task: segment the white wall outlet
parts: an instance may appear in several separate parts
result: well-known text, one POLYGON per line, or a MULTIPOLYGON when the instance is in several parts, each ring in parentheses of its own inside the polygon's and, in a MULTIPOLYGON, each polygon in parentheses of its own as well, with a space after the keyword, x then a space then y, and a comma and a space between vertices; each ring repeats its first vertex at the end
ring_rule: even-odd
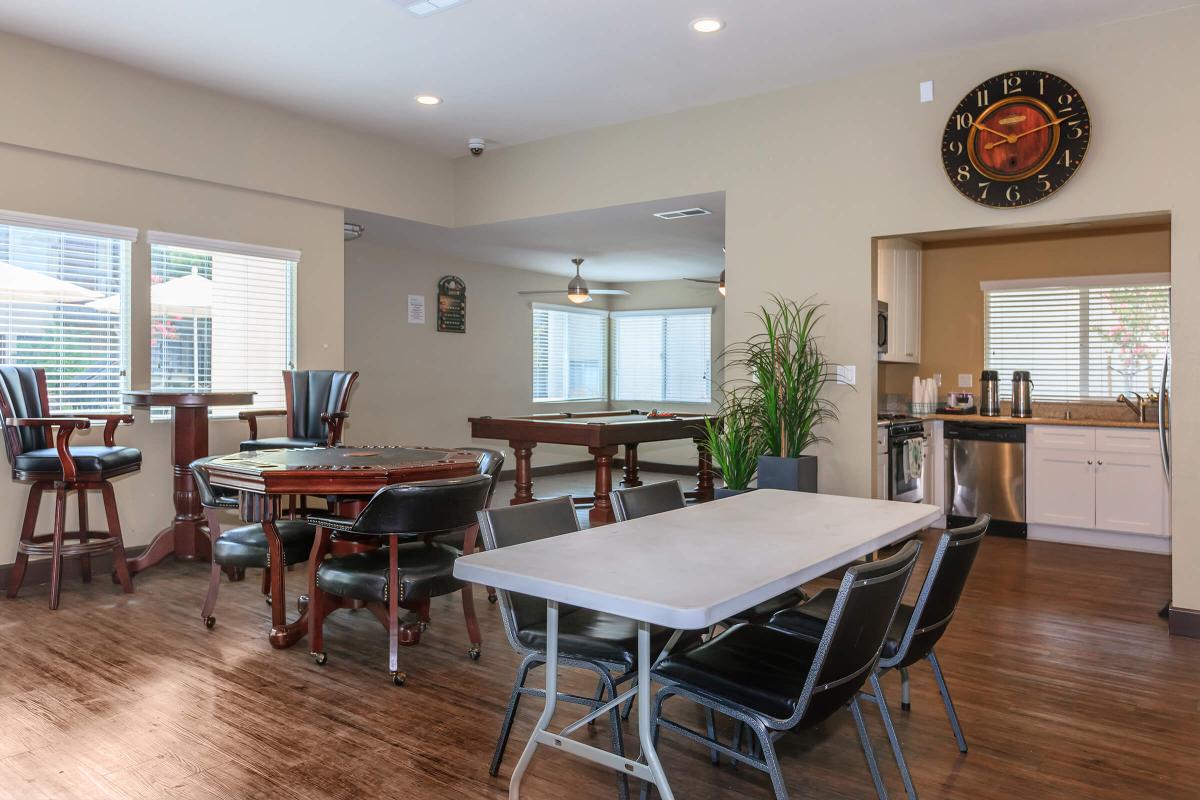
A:
POLYGON ((971 388, 973 385, 973 376, 968 373, 960 373, 958 376, 958 388, 971 388))
POLYGON ((837 383, 851 386, 856 385, 856 365, 838 365, 836 377, 837 383))
POLYGON ((934 85, 932 80, 925 81, 922 81, 919 86, 919 95, 921 103, 928 103, 933 101, 934 97, 934 85))

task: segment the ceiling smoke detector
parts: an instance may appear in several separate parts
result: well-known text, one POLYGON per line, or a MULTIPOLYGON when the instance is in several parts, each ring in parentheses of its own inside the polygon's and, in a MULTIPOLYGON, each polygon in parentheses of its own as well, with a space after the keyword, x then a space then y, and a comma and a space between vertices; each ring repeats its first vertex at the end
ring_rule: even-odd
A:
POLYGON ((431 15, 465 3, 468 0, 419 0, 416 2, 410 2, 405 4, 406 10, 415 15, 422 17, 431 15))
POLYGON ((696 207, 685 209, 655 213, 654 216, 665 220, 672 220, 712 214, 712 212, 706 209, 696 207))

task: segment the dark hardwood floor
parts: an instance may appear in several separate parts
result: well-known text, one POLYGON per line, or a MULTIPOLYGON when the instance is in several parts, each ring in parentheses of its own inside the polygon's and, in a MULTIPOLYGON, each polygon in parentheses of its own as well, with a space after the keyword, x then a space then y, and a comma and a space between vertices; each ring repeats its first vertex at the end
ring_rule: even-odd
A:
MULTIPOLYGON (((124 596, 106 580, 66 583, 59 612, 46 611, 44 586, 28 586, 19 600, 0 603, 0 797, 27 800, 46 798, 425 798, 506 797, 507 779, 541 704, 524 705, 501 776, 489 778, 487 767, 517 660, 505 641, 497 609, 476 593, 485 639, 483 660, 471 662, 457 596, 434 601, 434 623, 418 647, 401 650, 409 685, 397 689, 386 680, 386 636, 369 613, 337 614, 327 629, 328 666, 315 666, 304 643, 288 651, 272 651, 265 638, 269 616, 255 576, 222 587, 215 630, 206 630, 198 619, 207 570, 203 565, 168 564, 137 576, 137 595, 124 596)), ((1168 596, 1167 558, 994 538, 986 541, 958 614, 939 651, 972 751, 963 757, 956 749, 931 676, 924 666, 913 668, 913 711, 900 714, 896 675, 885 679, 918 789, 924 798, 1200 798, 1200 641, 1169 637, 1156 613, 1168 596)), ((793 798, 863 798, 874 797, 849 714, 841 714, 814 732, 786 737, 778 745, 793 798)), ((660 750, 678 798, 772 797, 766 776, 748 768, 711 767, 704 752, 667 733, 660 750)), ((604 771, 543 750, 533 763, 526 786, 530 798, 612 798, 616 782, 604 771)), ((876 710, 865 710, 890 793, 904 796, 876 710)), ((567 689, 588 693, 592 681, 571 677, 567 689)), ((591 734, 602 745, 609 736, 602 722, 591 734)), ((288 575, 292 593, 303 583, 300 570, 288 575)))

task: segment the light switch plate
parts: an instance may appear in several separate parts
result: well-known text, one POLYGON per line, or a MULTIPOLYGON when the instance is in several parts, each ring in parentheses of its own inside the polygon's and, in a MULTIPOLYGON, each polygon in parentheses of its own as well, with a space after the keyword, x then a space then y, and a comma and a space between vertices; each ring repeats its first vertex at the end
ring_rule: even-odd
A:
POLYGON ((959 388, 971 388, 973 385, 973 376, 968 373, 960 373, 958 376, 958 384, 959 388))
POLYGON ((928 103, 933 101, 934 88, 932 79, 926 81, 922 81, 919 86, 920 103, 928 103))
POLYGON ((837 365, 837 383, 851 386, 856 385, 856 365, 837 365))

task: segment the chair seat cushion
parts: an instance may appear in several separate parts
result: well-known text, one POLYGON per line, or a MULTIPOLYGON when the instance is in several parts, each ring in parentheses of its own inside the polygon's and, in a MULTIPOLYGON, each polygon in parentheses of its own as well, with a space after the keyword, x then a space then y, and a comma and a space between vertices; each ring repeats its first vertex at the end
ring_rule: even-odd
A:
MULTIPOLYGON (((138 449, 118 446, 74 446, 69 448, 79 473, 96 474, 103 474, 140 468, 142 454, 138 449)), ((13 465, 15 470, 25 472, 61 473, 61 464, 56 448, 47 448, 28 451, 14 458, 13 465)))
MULTIPOLYGON (((575 659, 621 664, 631 670, 637 663, 637 623, 621 617, 587 609, 573 608, 564 613, 560 612, 559 625, 559 651, 561 656, 575 659)), ((540 624, 519 630, 518 638, 524 645, 537 652, 545 652, 547 643, 546 625, 540 624)), ((652 625, 651 632, 651 651, 655 657, 666 644, 674 631, 652 625)), ((698 640, 699 632, 685 632, 676 649, 698 640)))
POLYGON ((320 438, 275 437, 270 438, 247 440, 241 442, 240 451, 250 451, 270 449, 296 449, 314 447, 322 447, 326 445, 326 439, 320 438))
MULTIPOLYGON (((399 602, 409 602, 449 594, 460 589, 464 584, 452 575, 454 562, 458 554, 452 548, 418 542, 397 545, 399 602)), ((387 577, 389 558, 387 547, 375 550, 331 558, 324 561, 317 570, 316 580, 318 588, 327 593, 358 600, 388 602, 387 577)))
MULTIPOLYGON (((220 535, 213 546, 213 558, 218 564, 240 567, 267 567, 268 549, 266 534, 261 524, 250 524, 227 530, 220 535)), ((276 523, 283 545, 285 565, 308 561, 315 536, 315 527, 302 520, 281 520, 276 523)))
POLYGON ((662 682, 676 684, 741 706, 768 717, 785 720, 796 710, 809 672, 817 654, 817 642, 765 626, 742 624, 733 627, 690 650, 667 658, 655 668, 654 675, 662 682))
POLYGON ((801 589, 794 589, 780 594, 745 611, 732 616, 726 621, 730 626, 738 622, 747 622, 757 624, 766 624, 777 612, 794 607, 805 601, 805 596, 801 589))
MULTIPOLYGON (((769 624, 774 627, 814 639, 819 639, 823 634, 837 596, 836 589, 824 589, 807 602, 795 608, 782 611, 772 617, 769 624)), ((913 611, 913 606, 901 603, 886 637, 881 655, 882 660, 894 658, 898 651, 913 611)))

